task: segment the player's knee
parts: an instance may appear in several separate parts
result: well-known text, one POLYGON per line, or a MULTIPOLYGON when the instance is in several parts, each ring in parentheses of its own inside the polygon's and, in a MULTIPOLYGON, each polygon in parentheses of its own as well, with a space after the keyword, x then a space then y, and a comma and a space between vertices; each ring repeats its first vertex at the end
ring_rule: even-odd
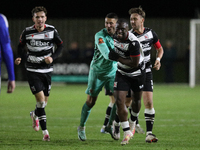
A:
POLYGON ((95 104, 97 99, 97 97, 88 96, 86 103, 88 106, 88 107, 92 108, 95 104))
POLYGON ((153 107, 153 103, 150 101, 146 101, 144 105, 145 105, 145 108, 150 109, 154 108, 153 107))
POLYGON ((43 102, 37 102, 36 106, 37 104, 37 108, 45 108, 46 104, 45 101, 41 101, 43 102))

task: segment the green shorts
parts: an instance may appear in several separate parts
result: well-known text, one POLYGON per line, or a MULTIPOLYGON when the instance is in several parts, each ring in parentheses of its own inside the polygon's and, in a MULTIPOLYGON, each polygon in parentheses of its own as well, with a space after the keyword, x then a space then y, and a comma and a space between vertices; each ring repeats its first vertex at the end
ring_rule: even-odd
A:
POLYGON ((87 94, 94 97, 97 97, 100 92, 105 85, 105 87, 107 90, 111 90, 113 93, 113 87, 115 78, 116 70, 117 69, 114 69, 109 72, 103 72, 105 73, 93 71, 91 68, 89 72, 88 82, 88 86, 85 92, 87 94))

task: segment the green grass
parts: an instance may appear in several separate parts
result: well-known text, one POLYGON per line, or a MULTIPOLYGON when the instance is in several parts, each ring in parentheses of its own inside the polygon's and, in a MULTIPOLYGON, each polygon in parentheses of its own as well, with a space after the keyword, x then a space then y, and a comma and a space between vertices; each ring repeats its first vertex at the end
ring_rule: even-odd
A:
MULTIPOLYGON (((132 149, 139 150, 196 150, 200 148, 200 142, 199 138, 200 132, 200 108, 200 87, 190 88, 185 85, 154 85, 154 106, 156 111, 156 115, 153 133, 158 137, 159 141, 156 143, 145 143, 145 135, 135 134, 135 137, 130 141, 128 145, 122 146, 120 145, 123 135, 121 131, 121 137, 119 141, 115 141, 107 134, 101 134, 100 129, 103 123, 106 109, 109 102, 109 98, 104 96, 104 92, 101 93, 90 115, 86 125, 87 141, 83 142, 78 140, 77 131, 77 127, 79 124, 81 108, 85 102, 86 98, 85 90, 87 85, 83 84, 57 84, 53 83, 51 93, 48 104, 46 108, 47 120, 47 124, 51 139, 50 143, 42 141, 42 131, 36 132, 32 129, 32 122, 29 115, 29 112, 34 109, 36 103, 34 97, 31 93, 27 84, 22 84, 18 83, 15 92, 7 95, 5 83, 3 83, 0 98, 0 149, 17 150, 38 150, 42 149, 53 150, 120 150, 128 150, 132 149)), ((142 104, 141 112, 139 116, 141 126, 145 129, 145 122, 143 114, 144 110, 144 106, 142 104)))

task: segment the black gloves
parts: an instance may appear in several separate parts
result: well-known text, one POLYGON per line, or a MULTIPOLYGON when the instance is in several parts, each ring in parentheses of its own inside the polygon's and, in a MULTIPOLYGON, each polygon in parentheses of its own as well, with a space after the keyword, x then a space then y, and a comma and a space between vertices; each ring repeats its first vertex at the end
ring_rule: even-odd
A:
POLYGON ((118 55, 119 54, 114 51, 115 50, 110 50, 109 57, 110 60, 117 61, 118 60, 120 56, 118 55))

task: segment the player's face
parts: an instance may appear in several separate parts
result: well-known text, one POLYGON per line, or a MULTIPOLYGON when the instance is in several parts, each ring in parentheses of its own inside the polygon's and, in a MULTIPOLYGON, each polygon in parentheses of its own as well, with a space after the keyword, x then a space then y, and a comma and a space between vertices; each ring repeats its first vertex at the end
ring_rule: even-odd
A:
POLYGON ((128 32, 128 24, 126 23, 117 23, 116 26, 116 35, 118 40, 123 41, 125 39, 126 39, 128 32))
POLYGON ((144 18, 142 18, 139 14, 135 13, 133 13, 132 15, 131 13, 130 19, 130 23, 132 27, 132 29, 137 30, 138 30, 142 27, 140 26, 143 26, 144 18))
POLYGON ((105 26, 109 35, 113 35, 115 33, 115 29, 117 20, 113 18, 105 18, 105 26))
POLYGON ((47 18, 44 12, 42 11, 40 12, 34 13, 34 15, 32 19, 33 19, 33 21, 35 24, 36 29, 41 30, 39 29, 44 28, 44 25, 47 19, 47 18))

